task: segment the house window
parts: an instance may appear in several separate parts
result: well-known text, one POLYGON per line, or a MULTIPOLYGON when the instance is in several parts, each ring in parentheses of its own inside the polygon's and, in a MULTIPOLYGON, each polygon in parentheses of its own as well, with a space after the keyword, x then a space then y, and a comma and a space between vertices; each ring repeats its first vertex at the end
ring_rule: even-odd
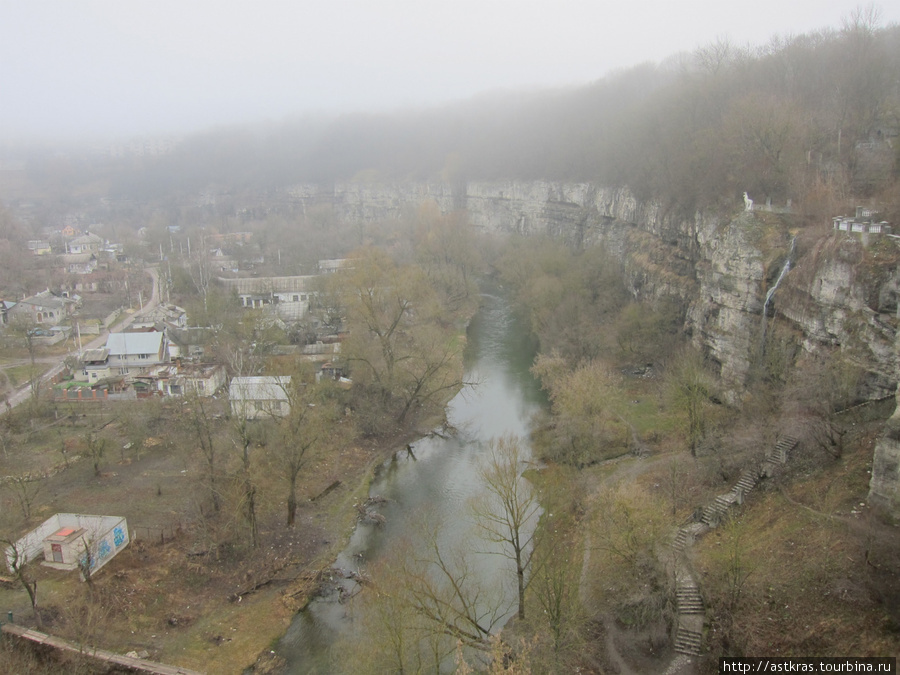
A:
POLYGON ((293 297, 293 301, 296 302, 297 302, 300 300, 300 296, 298 295, 294 295, 293 297))
POLYGON ((127 367, 120 367, 118 370, 119 374, 123 375, 127 375, 128 373, 129 372, 127 367))
POLYGON ((148 359, 150 355, 146 354, 140 354, 139 357, 139 359, 148 359))

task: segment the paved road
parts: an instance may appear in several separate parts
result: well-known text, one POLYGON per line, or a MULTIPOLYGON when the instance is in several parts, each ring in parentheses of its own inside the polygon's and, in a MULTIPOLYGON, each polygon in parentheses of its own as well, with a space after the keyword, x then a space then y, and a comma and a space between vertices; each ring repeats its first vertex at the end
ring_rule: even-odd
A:
MULTIPOLYGON (((156 267, 148 267, 143 270, 152 277, 152 295, 149 301, 144 304, 143 308, 127 316, 125 320, 118 324, 113 332, 121 332, 126 328, 137 318, 147 313, 156 307, 159 303, 158 290, 158 273, 156 267)), ((70 356, 78 356, 78 350, 72 350, 66 354, 50 359, 55 364, 42 377, 42 384, 49 381, 63 370, 66 359, 70 356)), ((30 397, 31 393, 30 381, 17 390, 7 398, 7 410, 19 405, 30 397)), ((105 345, 110 331, 103 331, 100 335, 83 346, 83 349, 99 348, 105 345)), ((48 357, 42 357, 37 360, 43 363, 48 362, 48 357)))

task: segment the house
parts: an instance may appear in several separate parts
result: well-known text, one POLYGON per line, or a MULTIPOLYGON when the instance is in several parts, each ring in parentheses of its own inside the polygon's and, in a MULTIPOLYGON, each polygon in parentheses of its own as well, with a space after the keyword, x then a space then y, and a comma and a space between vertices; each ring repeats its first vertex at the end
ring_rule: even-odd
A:
POLYGON ((51 246, 49 241, 41 240, 31 240, 27 242, 27 248, 35 255, 49 255, 52 251, 51 246))
POLYGON ((251 308, 263 308, 274 305, 275 314, 287 321, 295 321, 303 318, 308 310, 310 302, 315 293, 312 281, 316 276, 292 276, 286 277, 222 278, 217 279, 226 290, 237 294, 242 307, 251 308))
POLYGON ((0 325, 7 325, 9 322, 9 314, 12 309, 16 304, 15 302, 0 300, 0 325))
POLYGON ((86 233, 87 234, 75 238, 68 242, 67 247, 68 253, 74 254, 89 253, 96 253, 100 251, 104 244, 104 240, 96 234, 86 233))
POLYGON ((339 271, 352 269, 352 259, 327 259, 325 260, 319 260, 317 265, 319 274, 323 274, 334 273, 339 271))
POLYGON ((323 379, 334 381, 344 379, 345 371, 343 366, 337 365, 330 361, 326 362, 322 363, 316 375, 316 382, 319 382, 323 379))
POLYGON ((68 299, 53 295, 48 289, 23 300, 16 304, 9 313, 10 317, 19 317, 34 324, 39 324, 53 326, 57 325, 69 315, 69 308, 74 302, 68 299))
POLYGON ((70 224, 64 227, 60 232, 61 236, 65 238, 72 238, 76 236, 79 232, 70 224))
POLYGON ((167 347, 168 342, 164 332, 148 332, 126 333, 110 333, 106 344, 109 354, 109 367, 113 375, 120 375, 131 376, 145 371, 153 367, 169 361, 167 347))
POLYGON ((109 348, 102 348, 84 350, 79 359, 78 367, 73 370, 73 379, 80 382, 87 382, 93 384, 110 378, 113 374, 109 362, 109 348))
POLYGON ((875 222, 874 217, 877 213, 872 209, 861 207, 857 207, 855 217, 839 216, 833 217, 833 229, 836 231, 861 234, 892 234, 892 228, 887 221, 875 222))
POLYGON ((126 518, 117 516, 101 516, 64 513, 57 513, 33 530, 15 542, 14 546, 7 546, 4 552, 8 568, 12 573, 16 558, 20 565, 43 556, 45 565, 56 569, 73 570, 88 564, 92 576, 129 544, 130 538, 126 518))
POLYGON ((290 413, 290 394, 291 376, 257 376, 255 377, 233 377, 229 387, 229 397, 232 415, 249 419, 256 419, 274 417, 284 417, 290 413))
POLYGON ((58 256, 58 259, 63 266, 66 274, 85 275, 90 274, 96 270, 98 266, 97 256, 93 253, 89 252, 83 253, 69 253, 58 256))
POLYGON ((132 328, 137 330, 144 329, 152 329, 161 330, 164 328, 186 329, 187 325, 187 317, 186 310, 173 304, 167 304, 161 303, 132 323, 132 328))
POLYGON ((146 372, 135 376, 134 385, 139 397, 154 394, 169 396, 197 395, 203 397, 210 397, 217 393, 226 384, 226 375, 224 366, 217 364, 184 364, 179 363, 158 366, 146 372))
POLYGON ((215 336, 215 329, 204 327, 174 328, 169 327, 166 332, 169 342, 169 352, 172 359, 181 358, 192 358, 201 357, 204 353, 204 348, 212 342, 215 336))

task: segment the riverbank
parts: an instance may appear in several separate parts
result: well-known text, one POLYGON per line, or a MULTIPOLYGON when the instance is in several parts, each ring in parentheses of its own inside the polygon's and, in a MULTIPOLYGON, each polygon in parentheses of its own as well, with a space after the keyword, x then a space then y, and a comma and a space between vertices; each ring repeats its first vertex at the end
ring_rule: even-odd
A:
MULTIPOLYGON (((316 573, 329 568, 352 534, 358 515, 356 505, 364 501, 377 466, 442 423, 443 405, 456 391, 449 391, 432 414, 423 415, 390 437, 361 439, 312 458, 301 473, 297 492, 301 499, 294 527, 286 528, 283 480, 261 464, 255 478, 262 500, 258 514, 261 546, 254 551, 241 541, 242 517, 232 483, 223 485, 223 514, 209 514, 202 469, 193 440, 178 423, 183 405, 154 399, 126 404, 102 402, 65 410, 47 421, 19 419, 17 410, 4 428, 5 451, 0 457, 0 475, 25 473, 43 477, 39 482, 26 484, 31 526, 57 512, 120 513, 127 517, 134 536, 131 544, 95 578, 91 589, 74 576, 34 564, 29 568, 38 584, 39 627, 20 584, 0 585, 0 610, 13 612, 15 621, 76 642, 124 654, 133 651, 153 660, 211 673, 241 673, 259 662, 262 673, 271 647, 284 633, 296 612, 316 590, 316 573), (92 430, 101 429, 107 450, 96 474, 81 441, 92 430)), ((209 419, 213 419, 222 461, 233 463, 223 400, 210 400, 209 419)), ((12 492, 4 492, 2 536, 15 538, 25 533, 12 492)))

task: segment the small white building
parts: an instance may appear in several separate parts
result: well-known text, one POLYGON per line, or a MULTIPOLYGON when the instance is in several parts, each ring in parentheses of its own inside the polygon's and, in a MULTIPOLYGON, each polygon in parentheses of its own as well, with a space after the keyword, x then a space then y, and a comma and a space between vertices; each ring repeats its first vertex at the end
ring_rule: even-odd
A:
POLYGON ((233 415, 249 419, 256 419, 274 417, 284 417, 290 413, 290 396, 291 376, 257 376, 255 377, 233 377, 229 387, 229 395, 231 411, 233 415))
POLYGON ((857 207, 855 217, 845 216, 837 216, 832 218, 833 222, 833 229, 836 231, 861 234, 892 234, 892 228, 887 221, 876 222, 872 219, 876 212, 872 209, 861 207, 857 207))
POLYGON ((29 562, 43 556, 45 566, 63 570, 73 570, 90 561, 91 576, 104 566, 120 551, 128 545, 130 538, 126 519, 122 517, 58 513, 15 542, 15 550, 8 546, 4 552, 8 568, 12 573, 17 551, 19 561, 29 562))

